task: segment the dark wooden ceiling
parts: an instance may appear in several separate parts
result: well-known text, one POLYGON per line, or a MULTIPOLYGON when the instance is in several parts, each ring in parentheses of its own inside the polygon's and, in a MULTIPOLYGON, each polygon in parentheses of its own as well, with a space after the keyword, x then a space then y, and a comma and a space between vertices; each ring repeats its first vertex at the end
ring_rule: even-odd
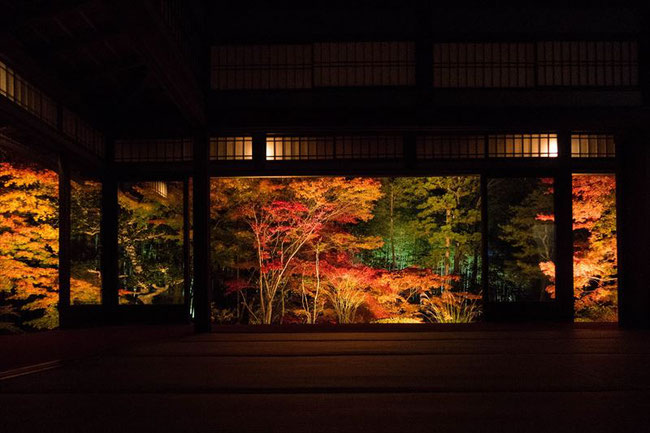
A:
MULTIPOLYGON (((180 49, 176 53, 159 20, 153 20, 158 2, 145 0, 17 0, 4 2, 0 25, 2 38, 15 42, 16 47, 34 61, 36 71, 20 71, 27 75, 52 75, 68 95, 73 108, 94 120, 100 128, 115 136, 160 134, 165 135, 186 133, 194 124, 199 123, 202 107, 188 107, 188 102, 177 100, 189 94, 198 99, 203 95, 196 95, 196 89, 188 90, 184 88, 194 78, 194 88, 199 87, 199 77, 187 78, 188 67, 180 49)), ((200 105, 202 100, 189 102, 200 105)))
POLYGON ((407 39, 423 34, 433 37, 468 38, 472 37, 505 34, 512 36, 591 33, 612 34, 635 32, 642 28, 641 11, 649 8, 628 0, 579 2, 529 1, 518 4, 504 2, 500 5, 478 0, 457 0, 449 3, 431 0, 339 0, 294 2, 251 0, 238 2, 213 0, 207 2, 207 6, 210 25, 207 30, 212 40, 218 43, 241 42, 321 40, 338 39, 345 40, 382 38, 407 39))
MULTIPOLYGON (((19 71, 37 85, 51 78, 61 87, 55 96, 112 136, 165 136, 184 135, 205 123, 205 101, 208 95, 209 45, 244 41, 261 42, 330 39, 411 38, 425 30, 431 34, 510 32, 518 33, 552 31, 565 33, 569 31, 632 32, 639 30, 640 22, 638 10, 612 7, 615 2, 600 2, 608 10, 584 8, 552 9, 553 4, 539 2, 536 7, 502 9, 486 8, 482 1, 456 1, 451 9, 438 9, 439 3, 425 0, 372 0, 313 2, 273 2, 258 0, 240 2, 209 0, 0 0, 0 55, 4 45, 12 45, 31 61, 31 66, 19 71), (173 4, 184 10, 188 26, 200 36, 191 42, 195 50, 189 55, 175 44, 175 35, 155 18, 161 3, 173 4)), ((42 87, 49 92, 58 88, 49 84, 42 87)))

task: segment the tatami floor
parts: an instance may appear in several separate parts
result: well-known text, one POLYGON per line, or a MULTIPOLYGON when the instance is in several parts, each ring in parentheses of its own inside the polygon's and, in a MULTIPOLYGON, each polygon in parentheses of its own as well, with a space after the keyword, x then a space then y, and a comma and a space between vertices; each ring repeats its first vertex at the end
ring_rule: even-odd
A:
POLYGON ((0 382, 0 432, 251 432, 421 432, 641 432, 650 429, 650 331, 623 331, 613 327, 578 328, 574 327, 510 325, 461 330, 409 332, 259 333, 222 332, 209 334, 167 337, 160 340, 104 350, 99 354, 63 361, 47 370, 20 375, 4 375, 0 382))

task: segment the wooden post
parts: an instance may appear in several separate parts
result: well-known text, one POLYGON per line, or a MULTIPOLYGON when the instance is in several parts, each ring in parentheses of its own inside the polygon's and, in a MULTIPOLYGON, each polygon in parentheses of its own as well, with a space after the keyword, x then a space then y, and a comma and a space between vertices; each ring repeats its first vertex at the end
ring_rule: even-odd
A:
POLYGON ((190 181, 187 177, 183 182, 183 258, 184 294, 184 301, 189 318, 189 314, 191 298, 190 294, 192 286, 191 281, 192 281, 191 244, 191 238, 190 233, 192 224, 191 220, 190 203, 190 196, 191 192, 190 187, 190 181))
POLYGON ((416 141, 417 139, 415 134, 409 133, 404 136, 403 140, 403 149, 404 167, 409 170, 416 168, 417 164, 417 156, 416 141))
POLYGON ((256 170, 264 170, 266 163, 266 134, 262 133, 257 133, 252 136, 253 160, 254 166, 256 170))
POLYGON ((110 320, 115 318, 119 301, 118 292, 119 285, 118 254, 118 221, 119 215, 117 179, 114 174, 112 159, 112 142, 107 140, 106 146, 107 150, 107 167, 102 180, 100 239, 102 248, 101 261, 102 289, 102 306, 106 317, 110 320))
POLYGON ((71 225, 70 212, 71 208, 70 199, 70 169, 67 155, 60 153, 58 163, 59 173, 58 186, 59 216, 58 214, 59 226, 59 275, 58 279, 59 287, 59 304, 60 323, 61 327, 67 326, 67 315, 70 304, 70 243, 71 225))
POLYGON ((209 164, 209 151, 208 138, 204 133, 200 133, 195 136, 193 154, 194 164, 193 187, 193 247, 194 257, 193 280, 193 295, 195 328, 196 332, 209 332, 211 328, 211 295, 210 272, 210 240, 209 219, 210 187, 209 164))
POLYGON ((617 225, 618 273, 619 301, 619 321, 621 326, 635 328, 650 327, 650 288, 648 281, 650 274, 648 263, 650 256, 650 230, 648 226, 649 205, 650 201, 649 176, 650 153, 646 147, 649 136, 638 131, 634 132, 630 131, 626 136, 618 136, 616 141, 617 225))
POLYGON ((480 178, 481 216, 480 229, 481 227, 481 287, 484 319, 491 320, 492 313, 489 309, 491 304, 488 291, 489 291, 489 267, 488 252, 489 252, 488 243, 488 177, 485 173, 481 173, 480 178))
POLYGON ((571 131, 559 131, 557 140, 559 164, 554 180, 555 234, 555 260, 556 274, 555 278, 557 310, 558 318, 565 320, 572 320, 574 312, 573 281, 573 228, 572 205, 572 176, 570 165, 571 131))

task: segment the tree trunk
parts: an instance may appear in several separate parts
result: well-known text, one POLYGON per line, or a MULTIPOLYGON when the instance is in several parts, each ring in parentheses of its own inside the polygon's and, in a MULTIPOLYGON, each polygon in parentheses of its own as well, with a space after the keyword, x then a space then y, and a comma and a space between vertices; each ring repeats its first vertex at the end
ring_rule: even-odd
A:
POLYGON ((281 291, 281 307, 280 324, 282 324, 283 319, 285 315, 285 289, 283 286, 283 289, 281 291))
POLYGON ((321 280, 320 279, 320 262, 319 258, 320 250, 320 243, 317 243, 316 248, 315 266, 316 280, 316 287, 315 291, 313 308, 312 313, 312 318, 311 323, 315 325, 318 315, 318 300, 320 289, 321 280))
MULTIPOLYGON (((453 259, 453 267, 452 274, 457 276, 461 275, 460 262, 461 264, 461 257, 460 246, 458 242, 456 242, 458 241, 454 242, 455 248, 453 259)), ((462 283, 458 282, 454 284, 457 288, 459 284, 462 286, 462 283)), ((463 275, 463 281, 465 276, 466 275, 463 275)))
POLYGON ((478 264, 480 255, 480 251, 477 247, 474 251, 474 254, 472 266, 470 278, 471 286, 473 288, 477 287, 478 273, 478 264))

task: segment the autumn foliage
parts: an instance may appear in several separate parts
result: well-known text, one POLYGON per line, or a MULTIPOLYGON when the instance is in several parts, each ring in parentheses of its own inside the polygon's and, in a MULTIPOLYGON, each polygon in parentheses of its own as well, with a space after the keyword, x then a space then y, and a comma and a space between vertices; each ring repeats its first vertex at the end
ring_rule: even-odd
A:
MULTIPOLYGON (((463 231, 452 225, 444 226, 448 234, 439 236, 433 228, 433 220, 439 214, 450 221, 451 208, 461 204, 450 199, 447 203, 436 198, 445 195, 448 181, 435 184, 435 178, 422 178, 423 185, 419 194, 430 197, 430 206, 420 212, 414 202, 419 202, 406 182, 398 184, 391 179, 322 177, 287 179, 219 179, 212 182, 213 251, 215 279, 223 281, 226 296, 216 304, 233 306, 234 314, 227 314, 223 307, 215 308, 215 317, 246 323, 335 323, 421 321, 432 320, 426 298, 441 298, 443 291, 456 290, 452 283, 462 279, 453 273, 462 261, 459 244, 463 231), (420 231, 421 243, 441 243, 443 254, 432 256, 426 248, 417 249, 409 243, 415 231, 420 231), (413 218, 429 226, 429 233, 415 226, 405 228, 413 218), (431 269, 431 262, 445 272, 443 276, 431 269), (408 237, 401 238, 399 230, 412 230, 408 237)), ((456 304, 463 305, 467 297, 456 304)), ((468 187, 460 182, 458 188, 468 187)))
POLYGON ((0 163, 0 269, 0 293, 8 305, 7 312, 15 319, 11 322, 19 326, 42 328, 50 328, 57 325, 58 317, 56 306, 58 299, 58 232, 57 228, 58 202, 58 179, 56 173, 48 170, 40 170, 30 166, 6 163, 0 163))
MULTIPOLYGON (((216 321, 230 323, 336 323, 473 322, 481 317, 480 266, 480 199, 478 177, 446 177, 434 178, 347 178, 339 177, 213 180, 211 190, 212 250, 216 321)), ((13 329, 53 328, 58 324, 58 180, 55 172, 24 164, 1 163, 0 170, 0 322, 13 329)), ((147 182, 120 185, 119 253, 120 302, 138 304, 183 302, 183 188, 171 182, 163 195, 147 182)), ((616 321, 617 309, 615 183, 613 175, 575 175, 573 179, 574 281, 576 320, 616 321)), ((495 185, 496 190, 507 197, 522 191, 515 205, 488 210, 503 217, 492 228, 502 237, 491 252, 490 285, 501 280, 504 288, 528 285, 534 288, 533 300, 555 299, 553 181, 544 179, 532 185, 495 185)), ((101 303, 99 261, 100 183, 72 182, 72 257, 71 304, 101 303)))
POLYGON ((574 279, 574 302, 576 319, 582 321, 617 321, 617 271, 615 177, 611 175, 574 175, 573 180, 574 279))
MULTIPOLYGON (((0 162, 0 270, 0 313, 6 329, 49 329, 58 326, 58 252, 59 248, 58 217, 58 176, 55 172, 29 164, 0 162)), ((86 279, 74 271, 71 280, 71 303, 97 303, 100 289, 98 280, 86 279)), ((79 198, 80 190, 74 190, 73 200, 79 199, 86 208, 90 205, 79 198)))
MULTIPOLYGON (((573 175, 572 185, 573 243, 573 283, 575 320, 580 321, 617 321, 617 257, 616 240, 615 177, 611 175, 581 175, 573 175)), ((551 300, 556 299, 554 247, 551 229, 555 221, 551 203, 553 189, 552 182, 540 182, 540 186, 524 199, 524 206, 515 207, 514 216, 505 228, 514 245, 519 249, 514 252, 522 276, 534 277, 535 273, 543 273, 543 293, 551 300)))

